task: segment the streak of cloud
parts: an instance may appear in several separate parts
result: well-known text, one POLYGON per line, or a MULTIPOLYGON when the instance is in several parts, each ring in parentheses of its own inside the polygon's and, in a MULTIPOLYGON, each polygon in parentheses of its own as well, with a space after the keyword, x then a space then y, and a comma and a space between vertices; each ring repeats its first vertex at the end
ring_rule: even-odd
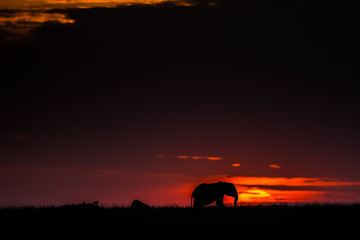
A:
POLYGON ((0 31, 6 31, 8 36, 4 40, 12 40, 17 39, 28 38, 32 37, 31 32, 35 29, 40 28, 45 23, 52 23, 69 24, 73 24, 75 21, 69 18, 66 14, 62 13, 55 13, 36 11, 17 11, 13 12, 4 12, 0 13, 0 31))
POLYGON ((185 159, 202 160, 206 160, 215 161, 227 159, 223 157, 211 156, 204 156, 186 155, 166 155, 158 154, 157 157, 160 158, 170 158, 185 159))
POLYGON ((270 164, 269 167, 275 169, 279 169, 282 167, 280 165, 274 164, 270 164))

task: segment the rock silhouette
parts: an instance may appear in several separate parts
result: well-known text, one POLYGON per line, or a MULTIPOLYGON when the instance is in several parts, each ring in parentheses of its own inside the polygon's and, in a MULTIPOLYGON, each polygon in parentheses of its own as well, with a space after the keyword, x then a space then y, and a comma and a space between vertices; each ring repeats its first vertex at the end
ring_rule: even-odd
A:
POLYGON ((154 208, 138 200, 134 200, 130 206, 131 209, 140 210, 150 210, 154 209, 154 208))

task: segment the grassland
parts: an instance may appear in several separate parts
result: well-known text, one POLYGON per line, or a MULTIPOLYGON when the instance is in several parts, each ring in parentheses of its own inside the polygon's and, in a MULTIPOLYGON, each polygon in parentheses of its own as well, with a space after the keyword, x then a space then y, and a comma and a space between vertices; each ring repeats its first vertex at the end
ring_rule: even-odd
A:
POLYGON ((112 238, 118 239, 123 238, 153 237, 202 239, 218 237, 220 238, 236 236, 240 239, 251 237, 256 239, 263 238, 313 238, 318 237, 322 239, 327 237, 347 239, 357 234, 359 222, 360 205, 356 204, 347 205, 343 204, 326 205, 314 204, 293 206, 288 205, 248 206, 233 208, 218 209, 214 207, 210 207, 196 210, 190 208, 172 207, 164 207, 144 210, 140 210, 123 207, 114 207, 108 208, 104 207, 73 205, 58 207, 40 207, 4 208, 0 210, 0 221, 3 235, 9 233, 12 238, 17 236, 54 238, 61 237, 94 237, 103 239, 112 238))

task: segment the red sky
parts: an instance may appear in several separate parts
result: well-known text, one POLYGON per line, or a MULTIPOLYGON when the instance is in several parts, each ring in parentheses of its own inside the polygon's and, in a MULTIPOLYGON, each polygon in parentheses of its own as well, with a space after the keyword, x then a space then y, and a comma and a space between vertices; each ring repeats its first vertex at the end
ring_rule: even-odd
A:
MULTIPOLYGON (((83 201, 90 202, 97 199, 106 206, 130 204, 132 200, 137 199, 156 205, 176 204, 184 206, 189 205, 189 197, 193 189, 198 183, 205 182, 225 181, 235 183, 238 190, 240 203, 283 202, 353 202, 358 200, 360 196, 359 191, 360 181, 347 181, 335 178, 316 178, 296 177, 292 178, 276 177, 246 177, 236 176, 232 177, 218 175, 202 177, 190 176, 175 173, 125 172, 110 170, 60 169, 19 169, 1 169, 2 182, 0 186, 2 191, 2 205, 59 205, 69 203, 79 203, 83 201)), ((230 198, 226 198, 226 202, 233 202, 230 198)))
POLYGON ((171 204, 188 205, 192 189, 199 183, 206 182, 226 181, 236 183, 240 202, 276 202, 280 201, 313 202, 358 201, 360 196, 360 180, 358 176, 358 149, 354 142, 358 130, 354 118, 341 107, 334 109, 332 104, 312 112, 313 102, 296 109, 288 109, 288 93, 279 97, 278 93, 266 93, 276 98, 276 107, 270 111, 263 104, 269 104, 269 97, 247 107, 241 94, 239 102, 229 101, 217 86, 212 92, 198 90, 186 94, 184 89, 175 88, 165 93, 165 88, 152 87, 131 91, 119 106, 96 97, 99 106, 93 106, 92 91, 84 103, 81 99, 67 106, 60 105, 48 111, 37 106, 37 115, 28 115, 31 110, 23 109, 22 117, 16 113, 15 123, 9 123, 12 128, 4 129, 0 139, 2 143, 1 162, 0 201, 2 205, 51 204, 55 205, 97 200, 106 205, 122 204, 126 205, 136 198, 152 204, 171 204), (341 111, 343 115, 334 121, 336 111, 341 111), (197 99, 198 94, 208 97, 205 102, 203 98, 197 99), (329 106, 334 115, 329 117, 329 106), (323 116, 317 111, 326 111, 323 116), (142 95, 142 101, 136 98, 142 95), (42 115, 44 110, 49 114, 42 115))
MULTIPOLYGON (((227 12, 228 8, 195 8, 139 9, 133 8, 64 10, 57 12, 57 17, 70 24, 39 23, 44 27, 27 32, 37 37, 19 40, 0 39, 0 48, 3 84, 0 90, 0 206, 19 205, 55 205, 97 201, 105 205, 129 205, 135 198, 154 205, 169 204, 189 205, 192 190, 201 182, 227 181, 236 184, 240 202, 352 202, 360 200, 360 149, 358 145, 360 133, 359 91, 357 86, 358 72, 352 56, 357 47, 351 41, 351 32, 338 7, 327 6, 328 11, 313 12, 305 6, 274 6, 269 12, 267 7, 250 6, 227 12)), ((52 18, 45 12, 35 12, 37 17, 52 18)), ((0 27, 0 37, 5 36, 4 29, 0 27)))

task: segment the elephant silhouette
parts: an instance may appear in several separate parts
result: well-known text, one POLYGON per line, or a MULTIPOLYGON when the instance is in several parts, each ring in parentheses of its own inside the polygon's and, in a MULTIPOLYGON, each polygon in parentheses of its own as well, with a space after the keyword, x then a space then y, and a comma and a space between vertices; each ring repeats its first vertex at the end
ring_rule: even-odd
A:
POLYGON ((225 182, 218 182, 216 183, 203 183, 197 186, 192 193, 191 198, 191 205, 195 208, 200 208, 204 206, 212 203, 216 201, 217 208, 218 207, 224 207, 223 201, 224 195, 234 197, 234 207, 236 207, 238 199, 238 195, 237 190, 234 184, 233 183, 225 182), (194 203, 193 201, 194 198, 194 203))

